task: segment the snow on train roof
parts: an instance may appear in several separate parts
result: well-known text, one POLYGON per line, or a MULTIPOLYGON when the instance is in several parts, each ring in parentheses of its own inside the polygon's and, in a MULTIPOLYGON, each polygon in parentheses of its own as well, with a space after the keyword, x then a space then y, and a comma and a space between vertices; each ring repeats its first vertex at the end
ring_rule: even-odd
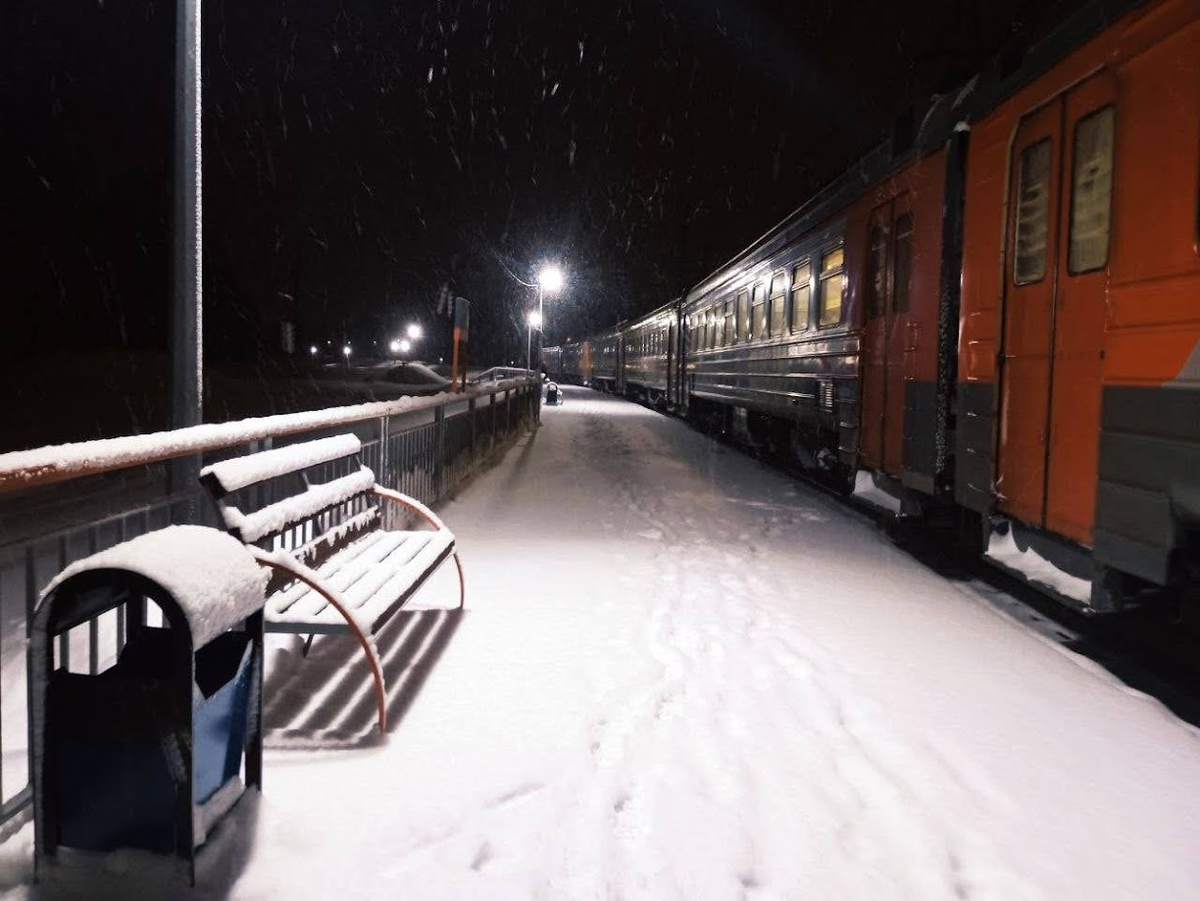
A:
MULTIPOLYGON (((105 569, 127 570, 153 580, 169 592, 181 610, 191 630, 193 648, 200 648, 232 626, 263 607, 269 573, 257 563, 241 543, 225 532, 202 526, 172 526, 140 536, 70 564, 48 584, 42 594, 41 605, 63 583, 81 573, 105 569)), ((39 606, 38 617, 44 615, 44 608, 39 606)))

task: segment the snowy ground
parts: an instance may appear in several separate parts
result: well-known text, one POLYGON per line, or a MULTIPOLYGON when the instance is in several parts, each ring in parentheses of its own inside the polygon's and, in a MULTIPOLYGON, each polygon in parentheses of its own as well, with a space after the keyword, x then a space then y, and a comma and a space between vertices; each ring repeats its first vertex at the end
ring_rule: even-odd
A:
MULTIPOLYGON (((967 586, 949 583, 898 550, 864 518, 663 415, 570 387, 563 406, 543 409, 543 427, 441 510, 459 536, 469 585, 466 614, 423 610, 402 617, 384 643, 394 691, 392 731, 382 743, 363 739, 370 720, 364 661, 332 641, 302 663, 287 649, 276 652, 266 715, 277 731, 266 764, 265 796, 237 819, 247 858, 238 876, 214 879, 200 897, 268 898, 987 899, 1180 899, 1200 894, 1200 743, 1197 732, 1095 666, 998 613, 967 586)), ((15 898, 77 896, 66 891, 28 889, 28 828, 0 849, 0 873, 15 898)), ((426 605, 454 597, 453 581, 439 581, 422 595, 426 605)), ((111 895, 129 895, 130 885, 113 878, 111 895)))

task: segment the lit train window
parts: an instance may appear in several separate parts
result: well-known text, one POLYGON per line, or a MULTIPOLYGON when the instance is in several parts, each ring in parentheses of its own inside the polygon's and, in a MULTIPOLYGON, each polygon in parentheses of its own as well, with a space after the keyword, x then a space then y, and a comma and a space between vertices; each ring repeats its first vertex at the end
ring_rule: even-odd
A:
POLYGON ((725 301, 723 315, 723 344, 728 345, 733 344, 736 339, 735 334, 735 308, 733 300, 725 301))
POLYGON ((1051 150, 1049 138, 1045 138, 1022 150, 1020 158, 1015 232, 1014 281, 1018 285, 1036 282, 1046 275, 1051 169, 1051 150))
POLYGON ((737 340, 745 340, 749 335, 748 329, 749 315, 749 295, 747 291, 743 290, 737 294, 736 336, 737 340))
POLYGON ((818 290, 818 322, 820 326, 833 326, 839 324, 841 320, 845 279, 844 272, 844 251, 841 245, 823 254, 821 258, 821 266, 818 290))
POLYGON ((807 261, 795 267, 793 273, 791 320, 791 328, 793 332, 808 329, 809 322, 811 291, 811 265, 807 261))
POLYGON ((1073 154, 1069 257, 1069 273, 1076 274, 1103 268, 1107 261, 1110 226, 1110 207, 1112 183, 1114 108, 1110 105, 1078 121, 1075 129, 1073 154))
POLYGON ((905 213, 896 219, 895 224, 893 274, 894 282, 892 303, 895 314, 908 311, 910 290, 913 220, 911 213, 905 213))
POLYGON ((748 337, 752 338, 764 336, 766 332, 764 286, 761 282, 753 286, 751 306, 750 327, 748 337))
POLYGON ((785 319, 785 310, 788 287, 788 275, 786 271, 780 271, 773 276, 771 281, 769 327, 770 335, 782 335, 785 319))

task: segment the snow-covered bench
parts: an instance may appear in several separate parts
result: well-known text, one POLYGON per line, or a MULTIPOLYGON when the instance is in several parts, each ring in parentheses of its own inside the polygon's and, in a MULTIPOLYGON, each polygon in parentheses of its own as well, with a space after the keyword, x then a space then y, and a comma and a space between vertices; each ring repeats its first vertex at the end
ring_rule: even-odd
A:
POLYGON ((349 633, 358 639, 369 661, 375 685, 380 731, 386 729, 386 685, 373 636, 446 560, 454 558, 460 582, 459 607, 463 604, 465 584, 453 534, 431 510, 411 497, 377 485, 374 473, 359 462, 360 442, 355 435, 341 435, 251 454, 210 465, 201 471, 200 481, 212 497, 227 531, 248 546, 260 564, 273 570, 265 607, 265 631, 307 635, 349 633), (432 530, 406 531, 386 528, 385 502, 399 506, 432 526, 432 530), (273 498, 264 505, 255 500, 265 496, 273 498))

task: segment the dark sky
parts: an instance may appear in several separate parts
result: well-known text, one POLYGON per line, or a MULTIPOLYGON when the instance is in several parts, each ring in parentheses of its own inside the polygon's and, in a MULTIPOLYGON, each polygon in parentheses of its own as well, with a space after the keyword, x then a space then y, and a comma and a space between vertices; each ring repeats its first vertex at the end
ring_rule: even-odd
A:
MULTIPOLYGON (((871 145, 909 101, 951 88, 1040 15, 1045 4, 1027 0, 997 3, 702 0, 671 2, 415 2, 208 0, 204 8, 204 155, 206 351, 210 359, 247 358, 275 350, 279 318, 296 319, 302 343, 347 335, 360 344, 418 317, 439 336, 438 300, 457 293, 473 301, 473 340, 479 356, 518 356, 525 345, 520 317, 534 297, 503 269, 529 280, 541 260, 558 260, 567 272, 570 287, 547 307, 549 340, 603 326, 666 302, 745 246, 871 145)), ((6 318, 0 349, 7 360, 53 349, 165 349, 168 317, 173 5, 156 2, 17 0, 6 9, 5 137, 3 252, 6 318)))

